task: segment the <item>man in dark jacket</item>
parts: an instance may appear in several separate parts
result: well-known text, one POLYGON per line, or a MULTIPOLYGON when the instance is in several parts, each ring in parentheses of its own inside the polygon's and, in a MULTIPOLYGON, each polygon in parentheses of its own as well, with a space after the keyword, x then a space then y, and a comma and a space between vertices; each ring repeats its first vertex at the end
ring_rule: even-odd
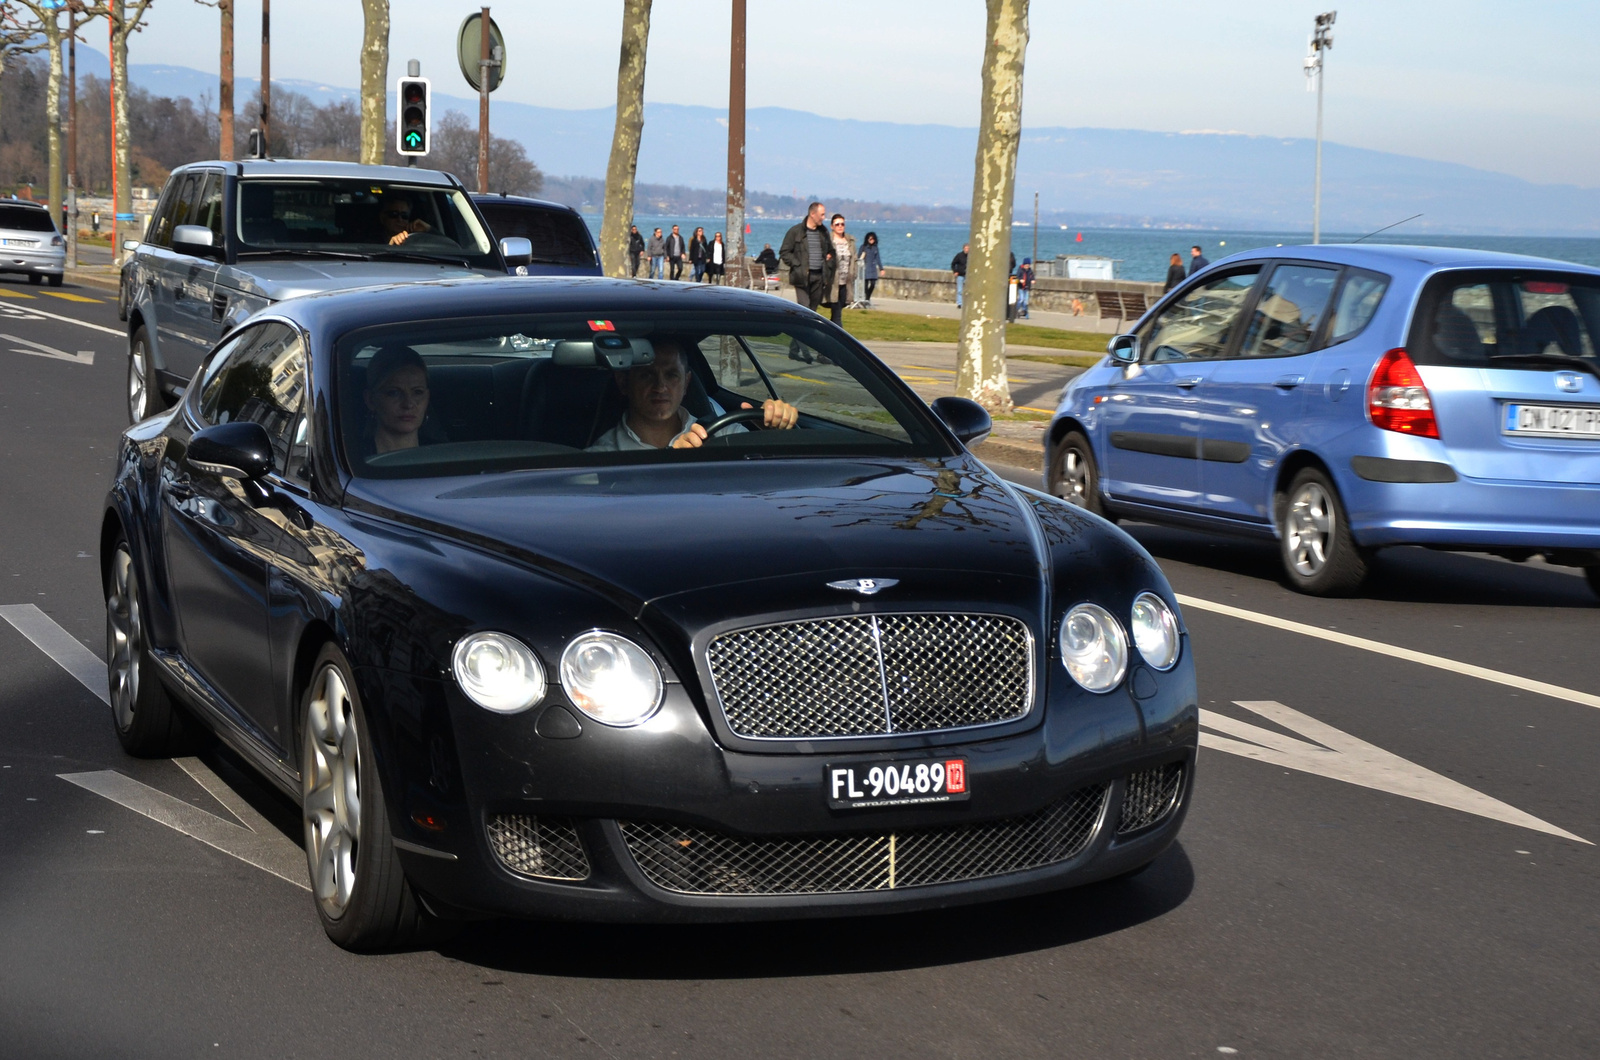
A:
POLYGON ((1209 266, 1210 262, 1203 256, 1200 246, 1196 245, 1191 247, 1191 259, 1189 267, 1189 275, 1193 275, 1209 266))
POLYGON ((674 224, 666 241, 666 253, 670 266, 670 279, 675 281, 681 279, 684 259, 687 250, 687 246, 678 225, 674 224))
POLYGON ((824 204, 812 202, 805 218, 787 232, 780 247, 779 258, 789 271, 789 280, 796 290, 796 301, 801 305, 814 310, 823 303, 834 282, 836 260, 824 204))
POLYGON ((646 248, 645 240, 635 224, 630 229, 628 248, 628 253, 630 277, 637 278, 637 273, 646 248))
POLYGON ((956 278, 956 304, 959 309, 962 305, 970 244, 963 244, 962 249, 953 257, 950 267, 956 278))
POLYGON ((769 275, 775 274, 779 266, 779 261, 776 253, 769 243, 764 245, 763 250, 754 259, 767 270, 769 275))

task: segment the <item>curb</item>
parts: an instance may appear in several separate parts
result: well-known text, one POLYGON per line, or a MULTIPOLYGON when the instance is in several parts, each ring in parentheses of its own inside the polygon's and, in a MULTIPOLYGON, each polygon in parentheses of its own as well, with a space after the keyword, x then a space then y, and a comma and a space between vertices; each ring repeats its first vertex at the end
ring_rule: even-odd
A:
POLYGON ((81 285, 99 288, 115 292, 120 290, 120 276, 108 275, 87 272, 81 270, 66 270, 65 275, 68 281, 81 285))
POLYGON ((1039 469, 1042 464, 1042 449, 1009 439, 996 438, 992 437, 971 451, 980 459, 987 463, 995 463, 1023 469, 1039 469))

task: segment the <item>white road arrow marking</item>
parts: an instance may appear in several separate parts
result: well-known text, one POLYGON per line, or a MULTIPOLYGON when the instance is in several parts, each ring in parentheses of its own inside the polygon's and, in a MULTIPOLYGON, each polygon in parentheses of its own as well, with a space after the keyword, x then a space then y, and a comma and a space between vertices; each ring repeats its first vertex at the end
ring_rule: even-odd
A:
POLYGON ((126 332, 121 330, 63 315, 6 302, 0 298, 0 316, 26 320, 50 319, 76 325, 122 338, 127 338, 126 332))
POLYGON ((112 770, 66 774, 59 774, 59 778, 96 794, 306 890, 310 890, 305 853, 275 829, 196 758, 177 759, 177 763, 243 823, 243 827, 112 770))
POLYGON ((1239 706, 1309 739, 1303 740, 1204 709, 1200 711, 1201 726, 1214 731, 1200 733, 1200 743, 1204 747, 1438 805, 1593 846, 1593 843, 1364 741, 1275 701, 1234 701, 1239 706))
POLYGON ((23 348, 13 347, 10 352, 52 358, 84 365, 92 365, 94 360, 94 350, 81 350, 74 354, 39 343, 6 334, 0 333, 0 340, 21 344, 23 348))
POLYGON ((0 618, 13 626, 43 652, 103 702, 110 705, 106 664, 35 605, 31 604, 0 605, 0 618))

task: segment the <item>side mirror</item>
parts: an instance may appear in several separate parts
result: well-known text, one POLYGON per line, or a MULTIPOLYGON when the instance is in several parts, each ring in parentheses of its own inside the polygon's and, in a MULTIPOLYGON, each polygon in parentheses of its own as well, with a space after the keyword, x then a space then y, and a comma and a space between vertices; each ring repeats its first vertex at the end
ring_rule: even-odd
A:
POLYGON ((136 250, 142 244, 142 240, 133 239, 122 241, 122 248, 124 252, 131 253, 136 250))
POLYGON ((500 240, 499 247, 508 269, 528 265, 532 258, 532 248, 531 243, 526 237, 508 237, 500 240))
POLYGON ((992 431, 992 420, 988 412, 979 404, 971 400, 958 397, 941 397, 932 402, 931 408, 964 445, 975 446, 985 441, 992 431))
POLYGON ((207 227, 199 225, 179 225, 173 230, 172 243, 173 249, 207 255, 215 250, 215 238, 213 232, 207 227))
POLYGON ((1122 334, 1114 337, 1108 344, 1107 351, 1112 360, 1123 365, 1130 365, 1138 363, 1140 354, 1139 341, 1138 336, 1131 334, 1122 334))
POLYGON ((244 481, 254 481, 264 477, 273 469, 274 457, 270 436, 262 425, 251 421, 237 421, 204 428, 191 437, 186 454, 187 463, 198 470, 221 477, 244 481))

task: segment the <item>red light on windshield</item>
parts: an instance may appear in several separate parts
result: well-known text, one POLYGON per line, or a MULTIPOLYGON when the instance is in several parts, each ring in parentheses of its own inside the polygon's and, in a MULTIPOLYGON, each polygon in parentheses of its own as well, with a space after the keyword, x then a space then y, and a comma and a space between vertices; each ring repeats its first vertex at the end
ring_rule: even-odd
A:
POLYGON ((1523 291, 1532 294, 1560 295, 1569 293, 1569 284, 1546 281, 1527 281, 1522 284, 1523 291))

